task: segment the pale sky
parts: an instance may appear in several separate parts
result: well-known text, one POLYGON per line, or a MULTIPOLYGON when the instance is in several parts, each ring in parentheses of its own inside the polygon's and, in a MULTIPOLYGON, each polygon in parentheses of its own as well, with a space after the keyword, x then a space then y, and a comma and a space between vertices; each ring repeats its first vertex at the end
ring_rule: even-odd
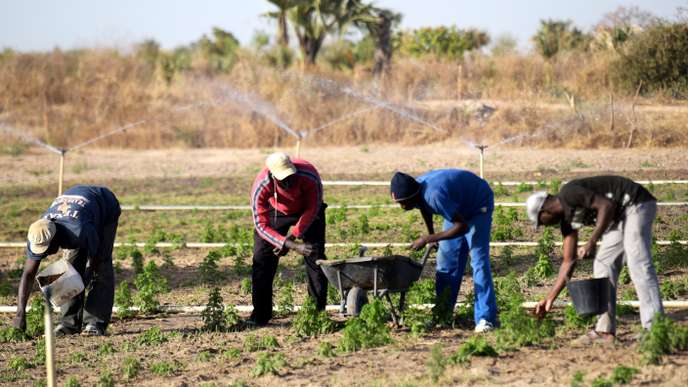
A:
MULTIPOLYGON (((264 0, 121 0, 117 1, 55 0, 0 0, 0 49, 8 47, 21 51, 38 51, 49 50, 57 46, 66 49, 101 46, 125 48, 144 39, 153 38, 167 48, 190 43, 211 30, 214 25, 234 33, 243 44, 249 43, 256 29, 274 33, 275 25, 259 15, 272 9, 272 5, 264 0)), ((665 18, 674 18, 678 6, 688 6, 688 0, 580 0, 574 1, 552 0, 509 1, 505 0, 376 0, 375 4, 403 13, 402 28, 443 25, 455 25, 461 28, 474 27, 488 31, 493 38, 507 32, 517 38, 521 47, 527 47, 529 39, 537 29, 540 19, 571 19, 578 27, 588 30, 606 13, 620 6, 637 6, 665 18)))

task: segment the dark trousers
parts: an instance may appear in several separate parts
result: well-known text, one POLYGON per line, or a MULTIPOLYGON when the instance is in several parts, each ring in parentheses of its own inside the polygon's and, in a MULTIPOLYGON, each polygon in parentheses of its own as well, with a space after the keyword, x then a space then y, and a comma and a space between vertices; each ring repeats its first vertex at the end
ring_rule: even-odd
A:
MULTIPOLYGON (((279 259, 273 251, 274 246, 260 237, 258 233, 254 231, 254 250, 252 268, 252 301, 254 309, 251 318, 256 322, 265 323, 272 318, 272 300, 273 282, 277 269, 279 259)), ((325 252, 325 230, 326 226, 325 211, 327 205, 323 204, 316 218, 303 236, 303 241, 314 245, 315 250, 313 254, 304 258, 308 284, 308 292, 314 299, 319 310, 325 310, 327 298, 327 279, 321 269, 315 262, 320 259, 326 259, 325 252)), ((285 215, 273 209, 270 213, 270 225, 282 235, 286 235, 290 227, 296 224, 300 215, 285 215)))
POLYGON ((88 260, 87 248, 79 249, 77 256, 72 264, 84 280, 85 290, 61 307, 62 312, 61 323, 64 327, 72 331, 79 332, 82 328, 82 324, 94 324, 105 333, 111 319, 112 309, 114 301, 115 282, 112 255, 120 211, 118 206, 116 213, 105 224, 97 256, 94 264, 88 260))

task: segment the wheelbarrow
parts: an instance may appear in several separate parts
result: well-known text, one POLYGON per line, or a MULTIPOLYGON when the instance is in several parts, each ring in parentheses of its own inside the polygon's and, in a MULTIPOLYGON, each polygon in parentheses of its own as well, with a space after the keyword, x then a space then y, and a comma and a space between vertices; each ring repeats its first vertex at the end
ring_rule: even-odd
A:
POLYGON ((356 317, 367 302, 367 291, 372 291, 374 297, 383 297, 390 303, 392 319, 396 326, 400 326, 400 316, 404 309, 406 294, 410 286, 419 279, 425 264, 434 246, 427 248, 420 262, 406 256, 397 255, 381 256, 364 256, 366 248, 362 247, 357 258, 334 260, 320 260, 316 262, 322 269, 328 280, 338 291, 340 296, 340 313, 356 317), (400 293, 398 308, 395 308, 389 293, 400 293))

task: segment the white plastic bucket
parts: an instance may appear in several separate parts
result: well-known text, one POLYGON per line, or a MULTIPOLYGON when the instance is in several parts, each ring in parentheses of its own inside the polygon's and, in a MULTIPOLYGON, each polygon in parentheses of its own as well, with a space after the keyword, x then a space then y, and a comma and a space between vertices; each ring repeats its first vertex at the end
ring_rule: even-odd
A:
POLYGON ((64 304, 74 297, 81 293, 84 289, 84 284, 82 278, 70 263, 65 260, 61 259, 49 265, 37 275, 36 279, 41 290, 45 293, 50 295, 50 301, 53 306, 58 307, 64 304))

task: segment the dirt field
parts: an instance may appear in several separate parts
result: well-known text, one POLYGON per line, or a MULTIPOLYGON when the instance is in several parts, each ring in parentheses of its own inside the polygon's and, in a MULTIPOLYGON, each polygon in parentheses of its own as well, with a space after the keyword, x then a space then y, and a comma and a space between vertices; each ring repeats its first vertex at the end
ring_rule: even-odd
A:
MULTIPOLYGON (((223 333, 203 333, 200 315, 150 315, 128 320, 115 319, 106 338, 70 337, 57 340, 60 386, 72 377, 83 385, 96 385, 109 373, 117 385, 257 385, 331 386, 520 385, 570 385, 577 371, 583 372, 583 385, 590 385, 598 377, 610 378, 615 367, 623 365, 639 369, 631 384, 682 386, 688 385, 688 352, 666 356, 661 365, 642 365, 635 335, 639 328, 638 313, 621 315, 618 341, 613 345, 574 349, 569 342, 585 332, 585 328, 564 328, 564 314, 559 310, 554 316, 557 334, 540 344, 498 353, 498 357, 473 357, 467 364, 449 364, 434 382, 432 347, 440 342, 442 355, 447 358, 474 335, 471 321, 459 320, 455 328, 435 328, 417 337, 404 328, 392 330, 392 344, 351 353, 338 351, 332 356, 324 356, 320 350, 322 341, 337 345, 342 336, 341 331, 314 338, 298 338, 292 329, 293 314, 274 320, 268 327, 258 330, 223 333), (285 361, 274 374, 255 376, 256 365, 263 354, 284 355, 285 361), (279 346, 255 350, 249 342, 272 336, 279 346), (162 338, 151 344, 140 340, 152 326, 162 329, 162 338)), ((110 185, 124 204, 163 203, 246 204, 248 186, 269 150, 213 150, 122 151, 94 150, 67 156, 66 185, 78 182, 110 185)), ((486 171, 488 179, 564 180, 579 175, 613 172, 641 179, 688 178, 688 157, 683 150, 650 149, 574 151, 496 148, 487 152, 486 171)), ((387 179, 394 169, 416 172, 448 166, 477 170, 477 154, 456 143, 421 147, 309 148, 306 143, 303 156, 316 164, 325 179, 387 179)), ((218 261, 218 279, 213 283, 203 280, 199 267, 206 259, 209 250, 181 248, 151 250, 143 247, 144 260, 156 263, 171 289, 158 297, 163 305, 205 305, 210 288, 217 286, 226 304, 251 304, 245 285, 251 250, 228 253, 218 261)), ((21 242, 27 224, 40 213, 55 194, 57 158, 36 149, 17 157, 0 156, 0 210, 7 215, 0 223, 0 240, 21 242)), ((250 236, 248 212, 163 212, 124 211, 117 238, 144 242, 172 240, 246 242, 250 236), (247 230, 246 234, 216 237, 223 230, 247 230)), ((347 210, 342 212, 329 210, 328 241, 356 244, 362 242, 406 242, 423 231, 419 216, 396 209, 347 210)), ((34 385, 42 379, 45 371, 35 359, 37 340, 0 345, 0 385, 34 385), (9 365, 17 357, 26 358, 32 367, 18 371, 9 365)), ((516 248, 507 259, 504 249, 494 248, 491 253, 495 279, 514 272, 520 277, 537 261, 532 248, 516 248)), ((301 259, 292 254, 281 261, 275 289, 277 303, 287 283, 293 284, 293 303, 300 306, 306 294, 301 259)), ((332 203, 387 203, 387 187, 348 188, 326 187, 326 200, 332 203)), ((655 230, 656 239, 686 238, 688 215, 684 207, 661 207, 655 230)), ((14 304, 22 249, 1 249, 0 254, 0 283, 9 283, 9 293, 0 296, 1 305, 14 304)), ((537 240, 542 235, 532 233, 520 208, 510 224, 504 224, 507 240, 537 240)), ((660 201, 688 200, 688 188, 683 185, 656 186, 652 189, 660 201)), ((683 284, 688 276, 688 265, 679 262, 660 271, 660 282, 683 284)), ((133 283, 135 275, 130 255, 115 257, 117 281, 133 283)), ((536 300, 549 289, 553 278, 523 288, 528 300, 536 300)), ((497 196, 497 201, 521 200, 536 187, 514 188, 497 196)), ((619 290, 620 299, 636 299, 632 283, 624 283, 619 290)), ((350 247, 328 249, 329 258, 351 256, 350 247)), ((669 315, 682 326, 688 326, 687 312, 673 310, 669 315)), ((463 282, 460 298, 463 302, 472 287, 470 270, 463 282)), ((423 281, 432 281, 434 260, 426 266, 423 281)), ((583 262, 576 275, 590 275, 591 262, 583 262)), ((11 314, 1 314, 0 327, 10 323, 11 314)), ((550 260, 556 269, 560 261, 557 248, 550 260)), ((490 333, 485 339, 495 345, 497 335, 490 333)), ((678 298, 687 299, 686 289, 678 290, 678 298)), ((405 248, 394 248, 394 252, 408 254, 405 248)), ((657 251, 669 257, 668 247, 657 251)))

